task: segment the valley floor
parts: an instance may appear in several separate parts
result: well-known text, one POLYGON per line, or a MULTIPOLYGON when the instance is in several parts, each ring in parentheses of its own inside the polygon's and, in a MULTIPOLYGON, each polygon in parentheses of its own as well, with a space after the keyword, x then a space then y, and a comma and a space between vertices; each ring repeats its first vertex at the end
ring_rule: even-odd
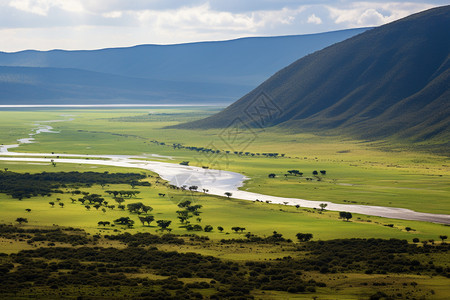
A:
MULTIPOLYGON (((325 209, 260 202, 252 202, 204 193, 199 184, 198 192, 174 188, 171 184, 151 171, 96 164, 63 163, 51 155, 79 153, 78 159, 92 160, 91 155, 105 154, 147 156, 137 161, 156 160, 178 164, 189 160, 189 166, 238 172, 250 178, 241 189, 262 194, 344 204, 401 207, 422 212, 447 215, 450 211, 450 187, 448 158, 404 149, 382 150, 369 142, 355 141, 342 137, 327 138, 305 134, 282 135, 280 131, 241 131, 237 129, 198 131, 163 129, 169 125, 206 116, 214 112, 216 108, 154 108, 142 110, 64 110, 0 112, 0 143, 4 145, 15 144, 18 137, 27 137, 38 121, 68 119, 72 121, 50 123, 57 133, 45 132, 35 136, 35 143, 24 144, 13 150, 28 153, 48 153, 46 160, 40 162, 0 161, 3 176, 18 174, 51 174, 60 172, 135 173, 144 175, 139 184, 119 183, 89 184, 71 183, 59 188, 61 192, 25 197, 20 200, 0 192, 0 224, 17 224, 18 217, 28 220, 17 228, 23 229, 71 227, 83 229, 89 240, 86 245, 126 249, 126 243, 104 239, 108 235, 145 233, 161 236, 163 230, 155 224, 157 220, 170 220, 169 231, 184 240, 184 244, 156 243, 157 250, 210 255, 226 262, 239 263, 238 269, 251 273, 249 262, 262 261, 281 261, 288 256, 297 261, 309 256, 310 251, 296 250, 303 244, 297 238, 297 233, 309 233, 313 235, 312 243, 337 239, 404 239, 415 249, 442 249, 426 253, 405 254, 405 259, 416 260, 422 266, 433 264, 445 273, 433 271, 381 272, 369 268, 338 266, 339 259, 330 264, 328 270, 300 268, 302 281, 323 282, 327 285, 305 284, 305 292, 252 286, 251 295, 257 298, 330 298, 354 299, 367 298, 379 291, 395 298, 445 299, 450 293, 445 272, 449 269, 448 252, 440 237, 450 236, 450 227, 440 224, 375 217, 354 213, 349 221, 342 219, 338 212, 325 209), (180 204, 187 201, 200 207, 197 216, 190 215, 189 222, 181 222, 180 204), (98 209, 80 202, 80 198, 98 195, 104 199, 98 209), (124 198, 122 210, 116 197, 106 191, 136 191, 135 195, 124 198), (128 205, 139 202, 153 209, 149 212, 132 213, 126 209, 128 205), (279 234, 287 241, 249 242, 254 237, 270 238, 279 234), (126 216, 134 223, 131 228, 114 222, 126 216), (154 216, 153 224, 141 224, 140 217, 154 216), (98 222, 107 222, 116 226, 104 226, 98 222), (298 170, 303 176, 295 175, 291 170, 298 170), (208 224, 213 229, 205 232, 208 224)), ((33 234, 22 236, 1 236, 0 252, 14 255, 1 258, 4 265, 15 260, 14 254, 21 250, 36 250, 53 246, 80 247, 71 243, 48 240, 27 242, 33 234)), ((23 288, 15 294, 18 298, 35 293, 45 297, 62 293, 69 295, 79 287, 66 285, 58 291, 44 286, 23 288)), ((209 297, 228 285, 222 281, 216 287, 209 278, 203 288, 190 287, 191 292, 209 297)), ((153 291, 165 290, 162 285, 182 286, 205 279, 200 276, 194 280, 178 276, 181 282, 146 282, 153 291)), ((172 273, 162 275, 154 271, 146 272, 147 266, 126 277, 168 280, 172 273)), ((108 297, 106 289, 95 292, 89 286, 81 287, 84 296, 108 297)), ((125 283, 115 295, 127 295, 129 289, 125 283)), ((154 293, 139 287, 140 293, 154 293)), ((129 282, 141 287, 145 282, 129 282)), ((175 296, 176 288, 168 294, 175 296)))

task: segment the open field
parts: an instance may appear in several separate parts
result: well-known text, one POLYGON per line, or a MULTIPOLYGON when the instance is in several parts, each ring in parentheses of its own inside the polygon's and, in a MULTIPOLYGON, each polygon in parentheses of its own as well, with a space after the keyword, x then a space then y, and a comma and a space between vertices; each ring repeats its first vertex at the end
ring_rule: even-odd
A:
POLYGON ((48 152, 90 154, 135 154, 150 153, 173 156, 173 162, 188 160, 189 164, 239 172, 251 178, 244 188, 249 191, 278 196, 293 197, 311 200, 400 207, 431 213, 450 213, 450 171, 448 157, 418 152, 386 145, 378 144, 335 137, 324 137, 302 134, 282 135, 277 130, 269 131, 258 130, 242 131, 232 127, 229 131, 215 130, 192 131, 161 128, 207 115, 216 110, 201 108, 189 110, 162 109, 92 111, 88 110, 34 112, 1 112, 3 124, 18 124, 13 129, 0 133, 3 144, 13 143, 17 133, 21 137, 28 135, 25 124, 30 128, 33 121, 44 120, 65 119, 60 115, 73 115, 74 121, 51 123, 56 130, 61 130, 60 134, 42 134, 37 137, 39 143, 22 145, 19 151, 32 152, 48 152), (205 153, 184 149, 175 149, 170 146, 174 143, 190 146, 232 151, 230 155, 205 153), (256 153, 273 152, 285 154, 285 158, 268 158, 259 156, 235 155, 234 151, 256 153), (327 175, 321 177, 321 181, 306 181, 305 177, 311 177, 314 170, 327 170, 327 175), (286 170, 297 169, 304 173, 303 177, 293 176, 285 177, 286 170), (276 174, 276 178, 270 179, 266 176, 271 173, 276 174))
MULTIPOLYGON (((90 185, 67 185, 58 193, 19 200, 0 193, 0 224, 17 224, 16 218, 26 218, 28 222, 16 227, 25 230, 43 229, 50 230, 65 227, 81 228, 87 233, 88 247, 114 247, 107 251, 132 251, 121 242, 107 239, 107 235, 126 233, 149 233, 161 236, 162 232, 156 224, 156 220, 169 220, 171 232, 177 236, 188 235, 182 244, 156 243, 157 250, 167 253, 210 255, 241 270, 237 274, 252 274, 252 263, 282 264, 287 260, 295 264, 315 257, 310 251, 300 250, 302 243, 297 242, 296 233, 312 233, 314 241, 331 241, 335 239, 372 238, 407 240, 411 244, 414 238, 420 241, 419 248, 437 249, 429 253, 397 254, 388 259, 404 258, 427 267, 431 262, 444 273, 417 272, 372 274, 357 265, 347 271, 341 260, 341 269, 331 270, 301 268, 294 280, 306 283, 307 291, 281 289, 253 286, 249 295, 259 299, 287 298, 292 299, 364 299, 381 292, 395 298, 448 299, 449 279, 443 276, 450 265, 447 252, 439 249, 441 235, 450 236, 450 226, 425 222, 398 220, 354 214, 350 222, 343 221, 336 212, 239 200, 168 188, 168 184, 152 172, 135 169, 80 164, 0 162, 0 170, 19 173, 64 172, 130 172, 144 174, 150 186, 132 186, 128 184, 90 185), (178 204, 187 200, 201 206, 199 215, 189 219, 191 225, 212 226, 212 232, 187 230, 177 217, 178 204), (77 190, 87 195, 97 194, 115 208, 108 208, 106 204, 88 209, 77 200, 82 196, 71 194, 77 190), (119 208, 109 191, 132 190, 140 193, 130 198, 125 198, 125 210, 119 208), (251 233, 264 239, 272 236, 275 231, 293 242, 248 242, 251 233), (140 215, 127 211, 126 205, 138 201, 154 209, 140 215), (120 217, 128 217, 135 222, 133 228, 113 222, 120 217), (152 215, 156 219, 149 225, 143 225, 138 217, 152 215), (238 233, 231 229, 237 226, 245 229, 238 233), (108 221, 111 225, 98 225, 99 221, 108 221), (220 241, 237 239, 230 243, 220 241), (195 238, 192 234, 208 238, 195 238)), ((328 138, 304 134, 283 136, 276 131, 240 131, 235 128, 225 132, 218 130, 196 131, 168 129, 163 127, 211 114, 217 108, 175 109, 137 110, 70 110, 30 112, 20 111, 0 112, 0 144, 14 144, 16 139, 27 137, 36 121, 74 119, 67 122, 55 122, 50 124, 58 133, 42 133, 36 136, 36 143, 23 145, 10 151, 49 153, 94 154, 155 154, 172 157, 153 157, 158 160, 172 162, 188 161, 193 165, 235 171, 250 177, 243 189, 258 193, 340 203, 367 204, 410 208, 418 211, 447 214, 450 210, 448 158, 404 149, 379 149, 369 142, 334 137, 328 138), (220 154, 170 146, 174 144, 223 150, 220 154), (284 157, 270 158, 255 153, 285 153, 284 157), (304 176, 284 176, 288 170, 299 169, 304 176), (326 175, 312 176, 314 170, 326 170, 326 175), (268 178, 268 173, 274 173, 276 178, 268 178), (231 151, 230 155, 223 155, 225 150, 231 151), (237 156, 233 151, 244 152, 237 156)), ((1 291, 10 298, 37 297, 59 297, 76 294, 91 297, 129 297, 164 292, 166 297, 187 292, 206 297, 234 290, 236 283, 224 284, 202 276, 185 277, 143 266, 121 278, 122 285, 113 288, 88 285, 60 285, 59 290, 49 285, 20 288, 13 294, 1 291), (207 284, 198 289, 198 281, 207 284), (174 290, 184 286, 184 290, 174 290)), ((13 254, 22 250, 39 251, 40 247, 53 248, 47 240, 30 242, 28 237, 15 238, 6 236, 0 237, 0 253, 13 254)), ((101 271, 105 262, 81 261, 84 265, 98 265, 91 273, 98 271, 98 282, 115 280, 112 273, 101 271)), ((52 275, 54 279, 75 276, 79 270, 71 272, 65 269, 52 275)), ((54 246, 78 249, 80 245, 56 242, 54 246)), ((0 256, 0 265, 16 258, 0 256)), ((249 280, 253 275, 245 275, 241 280, 249 280)), ((152 244, 144 249, 154 251, 152 244)), ((366 263, 374 263, 370 257, 366 263)))
MULTIPOLYGON (((416 221, 396 220, 355 214, 350 222, 345 222, 339 219, 339 213, 329 211, 321 212, 317 210, 290 206, 261 203, 208 195, 201 193, 168 189, 164 182, 156 177, 150 177, 146 180, 151 183, 151 187, 137 187, 132 190, 141 192, 134 197, 125 200, 125 204, 141 202, 152 207, 154 218, 172 220, 172 232, 176 234, 185 234, 186 230, 177 218, 178 203, 187 200, 203 206, 201 210, 201 222, 192 220, 193 224, 212 225, 215 229, 206 235, 213 239, 242 237, 244 235, 235 233, 230 229, 234 226, 246 227, 246 232, 250 232, 263 236, 269 236, 274 231, 281 233, 287 238, 295 240, 295 234, 299 232, 313 233, 315 239, 349 238, 353 237, 370 238, 397 238, 412 241, 413 237, 422 240, 439 239, 439 235, 450 235, 450 226, 416 221), (225 230, 221 234, 216 228, 221 225, 225 230), (406 226, 412 228, 409 232, 405 230, 406 226), (393 227, 385 226, 393 223, 393 227), (160 193, 167 196, 159 196, 160 193)), ((96 224, 100 221, 112 221, 120 217, 129 216, 136 222, 135 229, 126 229, 130 232, 146 231, 154 233, 158 229, 154 223, 152 227, 142 226, 139 221, 138 215, 116 209, 97 210, 93 208, 88 210, 78 202, 72 203, 71 198, 78 199, 69 192, 73 190, 67 187, 64 194, 54 194, 49 197, 35 197, 19 200, 0 193, 1 203, 0 223, 13 223, 17 217, 26 217, 30 225, 37 226, 42 225, 49 226, 56 225, 81 227, 92 234, 106 232, 110 230, 96 224), (65 204, 63 208, 58 206, 58 201, 65 204), (52 201, 56 203, 54 208, 48 204, 52 201), (27 207, 32 212, 26 212, 27 207)), ((6 168, 10 171, 22 173, 85 171, 104 172, 124 172, 124 168, 115 168, 100 166, 66 164, 58 163, 55 168, 50 164, 22 164, 14 162, 2 162, 0 166, 2 170, 6 168)), ((121 185, 82 187, 80 191, 101 195, 111 204, 116 204, 112 196, 107 194, 106 190, 130 190, 130 185, 121 185)), ((133 169, 125 169, 126 171, 156 176, 150 172, 133 169)))

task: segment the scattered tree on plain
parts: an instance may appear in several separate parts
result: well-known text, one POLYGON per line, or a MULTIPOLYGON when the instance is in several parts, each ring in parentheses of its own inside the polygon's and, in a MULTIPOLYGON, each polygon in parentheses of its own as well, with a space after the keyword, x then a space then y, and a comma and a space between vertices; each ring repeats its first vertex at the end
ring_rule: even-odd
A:
POLYGON ((17 222, 20 224, 24 223, 28 223, 28 222, 27 218, 20 217, 16 219, 16 223, 17 222))
POLYGON ((346 219, 348 221, 352 218, 352 214, 349 212, 339 212, 339 215, 341 219, 346 219))
POLYGON ((156 221, 158 225, 161 229, 161 230, 165 230, 170 226, 171 222, 170 220, 158 220, 156 221))
POLYGON ((150 223, 154 221, 154 217, 150 215, 148 216, 144 216, 146 217, 140 216, 139 218, 143 225, 145 225, 145 223, 149 224, 147 225, 150 226, 150 223))

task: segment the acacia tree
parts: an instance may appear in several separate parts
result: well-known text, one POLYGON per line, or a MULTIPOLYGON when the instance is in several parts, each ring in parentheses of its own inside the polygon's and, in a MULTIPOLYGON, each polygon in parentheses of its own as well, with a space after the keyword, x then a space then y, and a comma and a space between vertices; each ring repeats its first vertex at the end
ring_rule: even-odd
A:
POLYGON ((246 228, 237 226, 230 228, 237 233, 239 231, 242 233, 245 229, 246 231, 246 228))
POLYGON ((231 192, 225 192, 224 194, 229 198, 233 195, 232 194, 231 192))
POLYGON ((170 220, 158 220, 156 221, 158 225, 161 229, 161 231, 165 230, 170 226, 171 222, 170 220))
POLYGON ((324 209, 328 206, 327 205, 326 203, 322 203, 320 204, 319 205, 320 209, 321 207, 321 211, 326 210, 324 209))
POLYGON ((16 219, 16 223, 17 222, 20 224, 24 223, 28 223, 28 222, 27 218, 20 217, 16 219))
POLYGON ((217 229, 221 232, 223 232, 224 228, 222 226, 218 226, 217 229))
POLYGON ((349 212, 340 212, 339 214, 340 218, 345 219, 348 221, 352 218, 352 214, 349 212))
POLYGON ((122 225, 127 225, 130 229, 133 225, 134 223, 135 222, 128 217, 122 217, 120 218, 119 218, 115 220, 114 219, 114 223, 122 225))
POLYGON ((145 225, 145 223, 149 224, 147 225, 150 226, 150 223, 154 221, 154 217, 150 215, 149 216, 145 216, 145 217, 140 216, 139 218, 143 225, 145 225))
POLYGON ((445 240, 445 239, 449 238, 445 235, 441 235, 439 236, 442 241, 443 244, 445 240))

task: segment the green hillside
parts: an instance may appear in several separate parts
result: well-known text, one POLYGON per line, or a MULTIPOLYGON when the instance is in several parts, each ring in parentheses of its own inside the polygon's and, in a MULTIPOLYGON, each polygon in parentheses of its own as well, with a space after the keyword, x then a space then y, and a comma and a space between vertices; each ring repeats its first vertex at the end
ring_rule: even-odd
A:
POLYGON ((190 128, 212 128, 227 127, 235 120, 252 127, 263 127, 278 126, 295 130, 347 134, 366 139, 390 137, 417 142, 433 141, 442 147, 448 144, 449 137, 450 108, 448 100, 450 96, 450 37, 447 32, 450 27, 450 5, 416 14, 392 23, 376 28, 307 56, 295 62, 277 73, 251 92, 218 114, 199 121, 181 125, 190 128))

